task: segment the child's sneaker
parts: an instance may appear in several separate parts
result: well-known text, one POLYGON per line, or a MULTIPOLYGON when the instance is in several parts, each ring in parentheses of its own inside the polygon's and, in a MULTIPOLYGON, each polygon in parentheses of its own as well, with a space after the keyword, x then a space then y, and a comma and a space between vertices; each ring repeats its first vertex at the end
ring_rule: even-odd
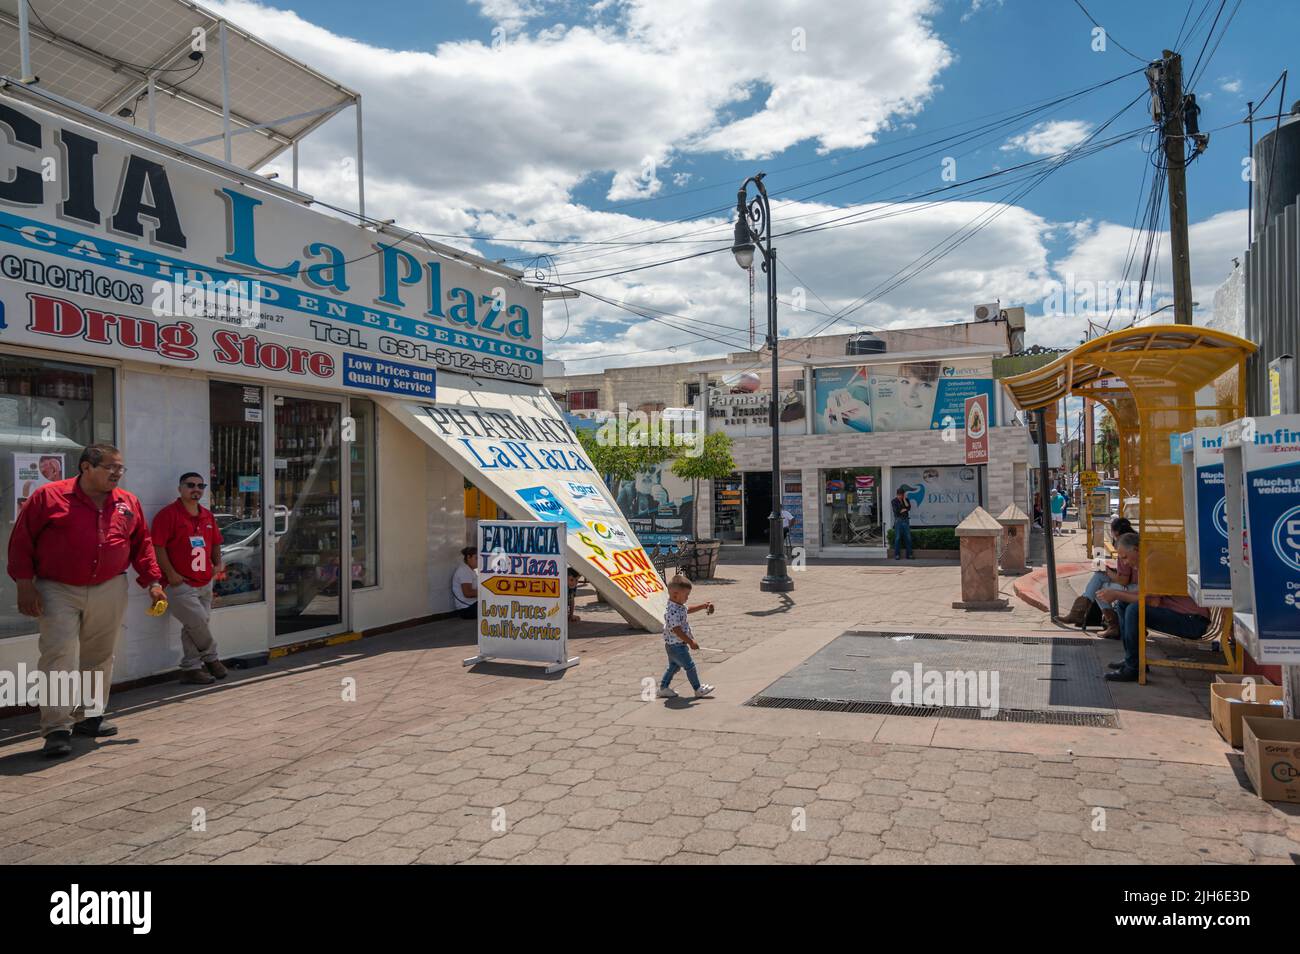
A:
POLYGON ((714 691, 714 686, 707 684, 702 684, 695 692, 695 698, 702 698, 711 695, 714 691))
POLYGON ((674 698, 678 697, 678 693, 670 687, 662 687, 657 690, 656 694, 658 698, 674 698))

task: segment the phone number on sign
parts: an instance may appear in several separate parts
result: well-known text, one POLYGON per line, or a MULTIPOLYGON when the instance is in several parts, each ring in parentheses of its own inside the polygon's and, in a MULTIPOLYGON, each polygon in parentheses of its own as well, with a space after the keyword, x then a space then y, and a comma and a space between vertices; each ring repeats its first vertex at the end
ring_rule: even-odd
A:
POLYGON ((450 370, 512 378, 518 380, 533 380, 535 368, 527 363, 486 356, 478 357, 466 352, 454 352, 444 348, 431 348, 423 343, 385 336, 379 339, 379 350, 385 354, 425 362, 434 362, 441 368, 450 370))

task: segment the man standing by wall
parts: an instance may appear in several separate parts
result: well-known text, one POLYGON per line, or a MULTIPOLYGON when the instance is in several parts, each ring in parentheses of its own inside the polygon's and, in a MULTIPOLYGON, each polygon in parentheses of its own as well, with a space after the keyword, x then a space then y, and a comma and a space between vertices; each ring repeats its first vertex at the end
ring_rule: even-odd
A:
POLYGON ((891 503, 894 521, 895 541, 895 559, 899 561, 904 546, 909 560, 913 558, 912 542, 910 531, 910 515, 911 503, 905 498, 905 488, 900 487, 891 503))
MULTIPOLYGON (((137 497, 117 486, 126 470, 119 449, 104 442, 87 446, 79 457, 78 476, 45 484, 31 495, 14 525, 8 549, 8 574, 16 581, 18 611, 39 620, 39 669, 48 679, 83 673, 102 680, 101 706, 107 703, 115 649, 127 601, 126 568, 133 565, 140 585, 147 588, 154 605, 165 598, 147 523, 137 497)), ((68 699, 45 698, 41 707, 41 729, 46 757, 63 757, 71 753, 71 733, 96 737, 115 735, 118 729, 99 715, 87 716, 84 705, 73 706, 68 699)))
POLYGON ((214 575, 221 568, 220 535, 211 512, 199 503, 207 486, 199 473, 189 472, 180 477, 178 499, 157 512, 152 525, 152 535, 158 562, 167 582, 170 612, 182 625, 182 683, 205 685, 225 677, 228 669, 220 662, 217 646, 210 627, 214 575))

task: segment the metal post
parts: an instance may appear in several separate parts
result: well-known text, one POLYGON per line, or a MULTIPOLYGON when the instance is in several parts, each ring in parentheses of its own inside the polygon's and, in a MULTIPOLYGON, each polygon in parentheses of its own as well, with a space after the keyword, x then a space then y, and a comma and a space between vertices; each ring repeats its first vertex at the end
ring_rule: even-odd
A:
POLYGON ((232 162, 232 145, 231 126, 227 32, 226 22, 223 20, 219 22, 219 40, 221 67, 222 111, 224 154, 224 158, 227 163, 232 162))
POLYGON ((1059 607, 1050 503, 1048 491, 1049 477, 1049 464, 1046 427, 1046 408, 1039 408, 1038 413, 1039 483, 1040 506, 1042 510, 1050 616, 1054 621, 1059 615, 1059 607))
POLYGON ((292 186, 297 191, 299 184, 299 160, 298 141, 294 140, 292 147, 292 186))
POLYGON ((361 97, 359 96, 355 99, 356 117, 356 142, 357 164, 358 210, 360 217, 365 218, 364 171, 363 135, 363 118, 361 97))
POLYGON ((31 66, 29 16, 28 0, 18 0, 18 11, 21 69, 21 81, 26 84, 34 82, 36 78, 32 75, 31 66))
POLYGON ((148 121, 148 128, 151 133, 156 133, 156 104, 155 100, 156 84, 155 77, 150 74, 147 84, 147 99, 148 121))
MULTIPOLYGON (((770 592, 787 592, 793 589, 793 581, 789 578, 785 564, 781 511, 783 484, 780 466, 779 362, 776 286, 776 249, 770 249, 767 262, 768 320, 768 340, 772 353, 772 375, 770 405, 770 423, 772 435, 772 507, 769 519, 769 541, 768 574, 762 582, 762 590, 770 592)), ((767 226, 770 241, 770 222, 767 226)))

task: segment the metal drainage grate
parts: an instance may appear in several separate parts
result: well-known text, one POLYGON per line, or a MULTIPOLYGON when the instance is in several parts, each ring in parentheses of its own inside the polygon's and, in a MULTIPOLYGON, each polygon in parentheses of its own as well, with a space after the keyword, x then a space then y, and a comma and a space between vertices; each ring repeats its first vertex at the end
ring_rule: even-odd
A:
POLYGON ((973 707, 905 706, 887 703, 824 699, 808 699, 758 695, 746 701, 745 706, 817 711, 978 720, 993 722, 1007 722, 1104 728, 1119 728, 1116 715, 1060 710, 1000 709, 994 716, 985 716, 980 708, 973 707))
POLYGON ((966 642, 983 642, 1012 643, 1028 645, 1095 646, 1096 640, 1080 637, 1044 636, 1024 636, 997 634, 939 633, 917 633, 866 631, 846 631, 842 636, 881 638, 907 637, 919 640, 936 640, 966 642))

